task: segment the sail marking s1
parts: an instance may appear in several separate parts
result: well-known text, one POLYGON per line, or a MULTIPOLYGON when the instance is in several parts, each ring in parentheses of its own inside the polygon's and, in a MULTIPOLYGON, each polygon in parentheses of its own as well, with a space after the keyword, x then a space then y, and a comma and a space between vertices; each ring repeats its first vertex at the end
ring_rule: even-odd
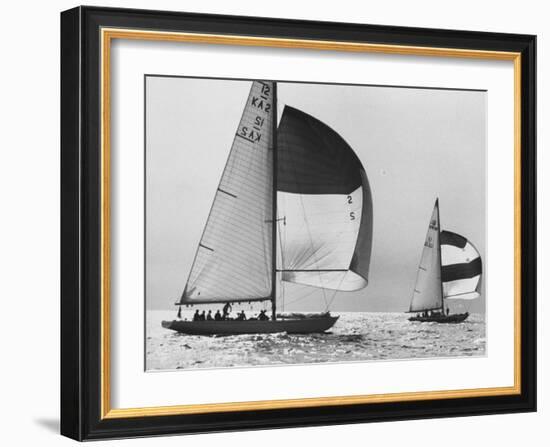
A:
POLYGON ((264 300, 270 295, 272 278, 272 220, 273 163, 271 149, 272 133, 272 84, 265 82, 253 82, 228 158, 195 258, 181 302, 186 304, 219 302, 264 300))

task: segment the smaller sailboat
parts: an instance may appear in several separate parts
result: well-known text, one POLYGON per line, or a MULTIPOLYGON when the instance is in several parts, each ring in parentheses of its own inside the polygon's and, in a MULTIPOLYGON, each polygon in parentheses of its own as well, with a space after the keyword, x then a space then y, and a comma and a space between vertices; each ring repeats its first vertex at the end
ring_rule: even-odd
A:
POLYGON ((460 299, 465 300, 472 300, 480 297, 479 289, 481 284, 482 264, 480 253, 470 241, 458 234, 440 229, 439 200, 437 199, 432 213, 418 270, 417 277, 410 305, 409 312, 417 314, 408 319, 411 321, 447 323, 460 323, 468 318, 469 312, 449 314, 448 300, 460 299))

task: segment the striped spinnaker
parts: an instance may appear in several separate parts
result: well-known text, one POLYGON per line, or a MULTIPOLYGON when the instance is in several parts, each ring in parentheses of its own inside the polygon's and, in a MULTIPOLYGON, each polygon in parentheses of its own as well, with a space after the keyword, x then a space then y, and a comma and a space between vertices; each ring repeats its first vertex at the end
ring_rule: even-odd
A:
POLYGON ((442 231, 440 240, 442 256, 442 266, 441 277, 443 284, 444 297, 448 299, 460 299, 469 300, 478 298, 482 272, 482 260, 479 252, 473 244, 464 237, 456 233, 448 231, 442 231))

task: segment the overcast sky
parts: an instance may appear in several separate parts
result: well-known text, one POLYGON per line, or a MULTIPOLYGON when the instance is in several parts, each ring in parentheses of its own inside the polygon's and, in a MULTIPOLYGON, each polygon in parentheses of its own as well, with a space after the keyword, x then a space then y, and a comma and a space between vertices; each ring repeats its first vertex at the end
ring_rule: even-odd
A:
MULTIPOLYGON (((322 311, 325 307, 325 298, 333 299, 330 309, 336 311, 407 311, 409 305, 426 232, 435 199, 440 198, 441 228, 459 233, 471 240, 480 251, 485 264, 486 200, 486 92, 361 86, 278 83, 278 113, 288 104, 316 117, 338 132, 356 152, 367 173, 373 195, 374 229, 369 286, 357 292, 324 293, 303 286, 287 285, 285 289, 285 310, 322 311)), ((171 309, 183 291, 198 243, 246 101, 252 82, 162 77, 146 77, 146 308, 171 309)), ((483 311, 485 296, 469 305, 471 311, 483 311)))

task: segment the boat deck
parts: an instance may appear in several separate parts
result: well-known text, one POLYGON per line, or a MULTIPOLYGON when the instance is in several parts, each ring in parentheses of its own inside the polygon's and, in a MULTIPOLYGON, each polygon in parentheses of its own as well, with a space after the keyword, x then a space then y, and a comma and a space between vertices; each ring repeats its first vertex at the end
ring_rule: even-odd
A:
POLYGON ((449 323, 458 323, 462 322, 467 319, 470 313, 467 312, 459 314, 443 315, 443 314, 428 316, 427 317, 421 316, 417 317, 415 316, 409 318, 409 321, 426 322, 449 323))
POLYGON ((339 317, 327 315, 320 315, 305 318, 269 320, 227 320, 187 321, 183 320, 163 321, 162 325, 164 328, 191 335, 232 335, 245 334, 278 333, 283 332, 295 334, 320 333, 327 331, 335 324, 339 317))

